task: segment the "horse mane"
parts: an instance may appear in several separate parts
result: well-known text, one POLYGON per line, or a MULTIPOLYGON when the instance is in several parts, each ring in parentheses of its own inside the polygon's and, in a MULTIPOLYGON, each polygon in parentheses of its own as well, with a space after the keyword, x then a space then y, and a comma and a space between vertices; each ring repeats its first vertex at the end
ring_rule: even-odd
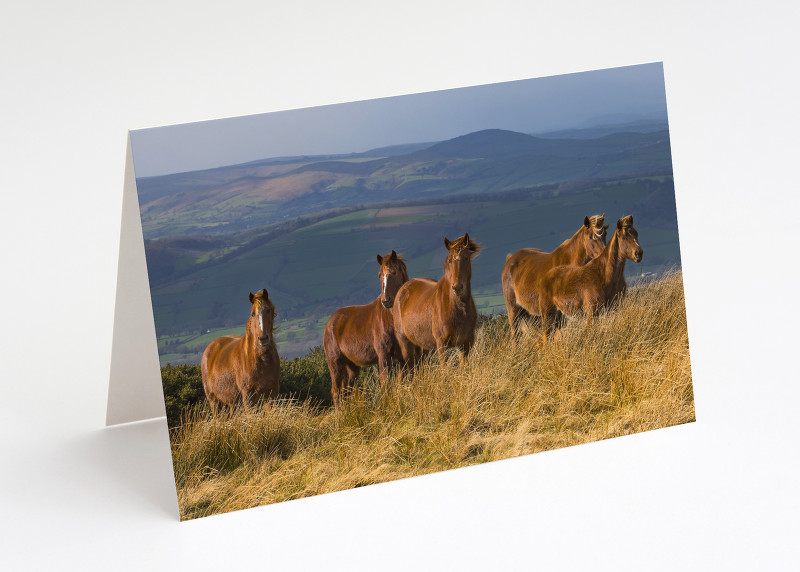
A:
POLYGON ((609 226, 608 224, 604 224, 604 214, 602 215, 592 215, 589 219, 590 223, 590 227, 595 237, 601 239, 606 237, 609 226))
POLYGON ((405 260, 402 255, 397 254, 396 258, 401 270, 402 274, 402 278, 405 283, 410 279, 408 273, 406 265, 405 260))

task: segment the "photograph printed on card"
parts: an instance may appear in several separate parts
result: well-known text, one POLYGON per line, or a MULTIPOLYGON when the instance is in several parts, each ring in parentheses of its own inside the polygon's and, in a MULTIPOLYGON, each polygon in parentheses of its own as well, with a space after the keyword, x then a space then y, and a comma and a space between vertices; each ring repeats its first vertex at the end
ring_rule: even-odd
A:
POLYGON ((183 520, 466 466, 695 421, 663 66, 647 64, 132 131, 131 143, 180 514, 183 520))

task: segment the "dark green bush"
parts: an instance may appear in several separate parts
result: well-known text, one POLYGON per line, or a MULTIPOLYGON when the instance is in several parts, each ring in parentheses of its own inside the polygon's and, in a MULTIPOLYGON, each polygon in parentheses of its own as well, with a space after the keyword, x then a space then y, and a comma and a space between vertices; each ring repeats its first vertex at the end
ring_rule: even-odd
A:
POLYGON ((164 392, 167 419, 169 427, 173 427, 179 425, 181 412, 187 407, 205 401, 205 395, 203 390, 201 373, 199 365, 190 364, 176 365, 168 364, 161 368, 162 383, 164 392))
POLYGON ((313 402, 324 405, 332 405, 331 386, 331 378, 322 346, 316 346, 303 357, 287 360, 281 358, 280 387, 281 396, 303 400, 310 398, 313 402))

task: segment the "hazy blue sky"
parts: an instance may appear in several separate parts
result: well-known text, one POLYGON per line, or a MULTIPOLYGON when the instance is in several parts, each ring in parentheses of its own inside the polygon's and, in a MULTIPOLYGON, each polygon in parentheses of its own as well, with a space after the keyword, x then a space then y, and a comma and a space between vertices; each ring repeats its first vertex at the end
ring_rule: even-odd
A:
POLYGON ((358 152, 389 145, 444 140, 483 129, 498 128, 530 133, 580 126, 606 116, 666 114, 666 101, 662 63, 654 63, 625 67, 354 102, 132 131, 131 136, 136 176, 141 177, 209 168, 280 156, 331 154, 358 152))

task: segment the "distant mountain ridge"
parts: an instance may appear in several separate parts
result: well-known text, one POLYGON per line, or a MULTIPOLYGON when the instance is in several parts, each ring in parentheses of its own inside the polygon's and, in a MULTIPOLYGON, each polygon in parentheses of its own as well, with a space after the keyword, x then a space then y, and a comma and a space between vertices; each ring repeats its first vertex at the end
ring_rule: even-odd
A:
POLYGON ((591 139, 598 138, 617 133, 625 132, 638 133, 647 133, 668 130, 667 118, 662 119, 640 119, 618 123, 604 123, 588 127, 572 128, 533 134, 538 137, 550 139, 591 139))
POLYGON ((140 206, 145 237, 211 235, 235 232, 279 222, 308 213, 348 207, 368 202, 412 200, 505 191, 580 179, 651 173, 671 174, 669 136, 667 130, 646 132, 619 132, 596 138, 548 138, 500 129, 489 129, 466 134, 443 142, 393 146, 351 155, 272 159, 196 172, 138 179, 140 206))

